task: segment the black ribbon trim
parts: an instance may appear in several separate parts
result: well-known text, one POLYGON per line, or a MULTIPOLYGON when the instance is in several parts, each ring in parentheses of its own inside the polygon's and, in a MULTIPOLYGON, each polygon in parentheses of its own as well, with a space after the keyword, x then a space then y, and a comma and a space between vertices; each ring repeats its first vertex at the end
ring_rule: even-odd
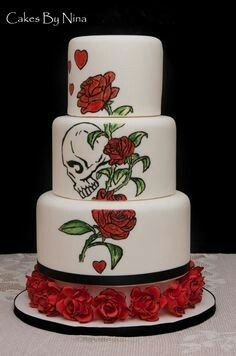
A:
MULTIPOLYGON (((214 315, 216 308, 215 304, 211 307, 203 312, 194 316, 182 320, 178 319, 176 322, 155 325, 135 326, 130 327, 126 326, 124 320, 124 327, 113 327, 113 326, 105 328, 103 327, 88 327, 78 326, 72 327, 67 325, 59 324, 55 322, 51 321, 46 321, 26 314, 19 310, 16 306, 14 300, 14 312, 17 317, 22 321, 32 326, 49 331, 55 332, 63 334, 78 335, 111 336, 122 336, 126 337, 143 336, 162 334, 179 331, 202 323, 214 315)), ((213 297, 215 302, 215 297, 211 292, 206 289, 213 297)), ((18 294, 19 295, 25 291, 18 294)))
POLYGON ((40 272, 51 278, 66 282, 74 283, 78 283, 92 285, 131 285, 144 284, 163 281, 171 279, 177 278, 189 271, 189 263, 173 269, 158 272, 142 274, 113 276, 97 276, 77 274, 64 272, 52 269, 47 267, 43 265, 38 262, 38 268, 40 272))

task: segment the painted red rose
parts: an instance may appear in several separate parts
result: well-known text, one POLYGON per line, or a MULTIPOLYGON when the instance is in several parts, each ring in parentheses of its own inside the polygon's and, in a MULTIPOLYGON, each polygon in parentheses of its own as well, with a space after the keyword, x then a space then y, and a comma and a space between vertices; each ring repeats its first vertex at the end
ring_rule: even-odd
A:
POLYGON ((180 282, 176 280, 170 286, 163 294, 165 296, 166 300, 166 309, 172 314, 176 316, 181 316, 185 313, 185 309, 188 307, 189 299, 189 293, 187 289, 182 287, 181 283, 180 282))
POLYGON ((86 288, 83 287, 76 289, 68 286, 63 288, 61 292, 61 299, 57 302, 56 307, 57 311, 66 319, 79 321, 81 323, 87 323, 93 319, 93 311, 92 307, 93 301, 93 297, 89 293, 86 288))
POLYGON ((137 316, 142 320, 151 321, 155 321, 159 319, 159 313, 166 303, 166 297, 162 296, 158 287, 154 286, 150 286, 142 290, 138 287, 133 288, 131 292, 131 303, 129 308, 130 310, 130 316, 134 317, 137 316))
POLYGON ((194 307, 196 303, 198 303, 202 300, 203 288, 205 284, 204 281, 204 276, 203 278, 201 271, 202 273, 203 267, 192 267, 192 269, 184 276, 179 280, 183 288, 187 289, 189 294, 189 301, 188 306, 190 307, 194 307))
POLYGON ((93 77, 90 77, 81 84, 80 88, 81 88, 77 95, 78 100, 76 105, 81 108, 81 113, 84 114, 88 112, 95 113, 103 109, 108 102, 112 99, 116 97, 119 91, 119 87, 112 87, 112 83, 115 79, 115 73, 114 74, 111 70, 103 75, 97 75, 93 77))
POLYGON ((37 305, 38 311, 49 316, 55 316, 59 314, 57 310, 56 309, 56 303, 59 302, 61 289, 60 288, 56 283, 52 281, 48 281, 47 283, 47 287, 40 293, 36 293, 33 298, 37 300, 37 305))
POLYGON ((121 165, 125 163, 125 160, 133 154, 135 149, 135 145, 128 137, 124 136, 120 138, 114 138, 110 139, 104 148, 104 154, 109 155, 110 159, 108 163, 111 165, 118 164, 116 165, 121 165))
POLYGON ((92 210, 92 215, 98 226, 101 234, 106 238, 111 238, 117 240, 126 239, 129 235, 130 231, 133 229, 136 224, 136 214, 134 210, 110 210, 92 210))
POLYGON ((107 191, 103 188, 101 188, 97 193, 96 198, 92 198, 95 200, 115 201, 123 201, 127 200, 126 196, 123 194, 114 194, 114 192, 112 191, 107 191))
POLYGON ((120 292, 113 290, 115 289, 108 288, 101 292, 100 293, 99 295, 95 297, 94 301, 94 305, 96 309, 96 311, 99 316, 99 317, 103 319, 105 323, 112 323, 116 321, 117 320, 124 320, 127 318, 128 314, 128 309, 126 303, 126 298, 124 294, 120 292))

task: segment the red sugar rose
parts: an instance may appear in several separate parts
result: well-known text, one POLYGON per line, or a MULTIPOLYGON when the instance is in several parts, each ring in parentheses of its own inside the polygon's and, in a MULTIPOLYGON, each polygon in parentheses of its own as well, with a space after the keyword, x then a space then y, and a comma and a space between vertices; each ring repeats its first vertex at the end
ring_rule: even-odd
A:
POLYGON ((135 317, 133 316, 138 316, 140 319, 148 321, 155 321, 159 319, 158 315, 160 310, 166 303, 166 298, 161 295, 159 288, 154 286, 150 286, 142 290, 140 288, 136 287, 132 289, 131 294, 130 316, 135 317))
POLYGON ((123 201, 127 200, 126 196, 123 194, 114 194, 114 192, 112 191, 107 191, 103 188, 101 188, 97 193, 96 198, 93 198, 93 200, 97 200, 114 201, 123 201))
POLYGON ((201 301, 203 292, 203 288, 205 284, 204 282, 204 278, 201 273, 203 269, 203 267, 192 267, 192 268, 186 275, 179 279, 180 284, 181 282, 182 288, 183 288, 187 289, 189 294, 188 306, 190 307, 194 307, 196 303, 198 303, 201 301))
POLYGON ((57 311, 66 319, 79 321, 81 323, 87 323, 93 319, 93 311, 92 307, 93 301, 93 297, 88 293, 87 289, 83 287, 76 289, 68 286, 63 288, 61 292, 60 300, 57 302, 56 307, 57 311))
POLYGON ((117 240, 119 240, 127 238, 130 232, 136 224, 136 214, 134 210, 110 210, 92 210, 92 214, 93 218, 96 222, 102 235, 106 238, 111 238, 117 240))
POLYGON ((174 281, 170 286, 164 293, 163 295, 165 296, 166 300, 166 309, 172 314, 176 316, 181 316, 184 314, 189 302, 189 293, 187 289, 182 287, 182 284, 178 281, 174 281))
POLYGON ((112 165, 116 164, 121 165, 125 163, 125 160, 133 154, 135 149, 135 145, 128 137, 124 136, 120 138, 114 138, 110 139, 104 148, 104 154, 108 155, 110 157, 109 164, 112 165))
POLYGON ((119 91, 119 87, 112 87, 112 83, 115 79, 115 73, 114 74, 111 70, 103 75, 97 75, 93 77, 90 77, 81 84, 80 88, 81 88, 77 95, 78 100, 76 105, 81 108, 81 113, 84 114, 88 112, 95 113, 103 109, 106 104, 112 99, 116 97, 119 91))
POLYGON ((127 318, 128 314, 128 309, 126 303, 126 298, 124 294, 120 292, 118 292, 113 289, 108 288, 100 293, 94 300, 94 305, 99 316, 103 319, 105 323, 112 323, 116 321, 117 320, 124 320, 127 318))
POLYGON ((37 307, 39 311, 40 312, 47 315, 48 316, 54 316, 58 315, 58 313, 56 309, 56 304, 60 298, 60 288, 55 282, 49 281, 48 280, 47 285, 47 286, 45 290, 38 294, 37 293, 34 295, 34 299, 37 299, 37 307))
POLYGON ((30 301, 30 306, 36 308, 38 307, 38 298, 47 288, 47 281, 46 277, 41 274, 41 273, 37 271, 33 271, 32 274, 32 276, 26 276, 27 280, 26 287, 30 301))

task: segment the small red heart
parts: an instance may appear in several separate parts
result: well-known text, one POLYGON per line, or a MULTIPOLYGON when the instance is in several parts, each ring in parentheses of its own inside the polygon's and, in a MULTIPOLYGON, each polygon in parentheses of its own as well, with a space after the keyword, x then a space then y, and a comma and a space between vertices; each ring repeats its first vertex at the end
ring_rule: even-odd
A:
POLYGON ((69 85, 69 92, 71 96, 72 96, 72 95, 74 91, 74 85, 75 84, 71 83, 69 85))
POLYGON ((103 260, 99 261, 93 261, 92 266, 93 264, 93 267, 96 271, 97 272, 101 274, 104 270, 106 267, 107 263, 103 260))
POLYGON ((71 70, 71 61, 69 59, 68 64, 68 71, 70 74, 71 70))
POLYGON ((85 66, 88 60, 88 54, 86 50, 76 50, 74 54, 74 58, 77 66, 80 70, 85 66))

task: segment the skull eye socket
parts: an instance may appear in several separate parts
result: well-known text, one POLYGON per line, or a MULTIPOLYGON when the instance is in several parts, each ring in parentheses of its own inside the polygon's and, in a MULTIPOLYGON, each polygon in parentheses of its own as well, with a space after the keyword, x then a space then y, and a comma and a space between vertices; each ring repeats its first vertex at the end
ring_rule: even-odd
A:
POLYGON ((78 174, 83 172, 84 168, 83 167, 79 162, 72 160, 68 161, 67 162, 67 163, 70 168, 74 168, 76 173, 78 173, 78 174))

